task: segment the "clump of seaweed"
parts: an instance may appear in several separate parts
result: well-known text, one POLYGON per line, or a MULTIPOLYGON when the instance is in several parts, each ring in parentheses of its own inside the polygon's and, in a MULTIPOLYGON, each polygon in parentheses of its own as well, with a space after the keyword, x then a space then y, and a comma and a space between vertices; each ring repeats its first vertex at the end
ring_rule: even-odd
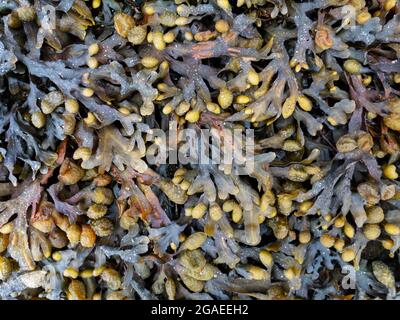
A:
POLYGON ((0 299, 101 300, 180 299, 397 299, 400 238, 400 185, 399 181, 400 141, 400 4, 394 0, 326 0, 306 1, 284 0, 136 1, 95 0, 10 0, 0 1, 0 299))

